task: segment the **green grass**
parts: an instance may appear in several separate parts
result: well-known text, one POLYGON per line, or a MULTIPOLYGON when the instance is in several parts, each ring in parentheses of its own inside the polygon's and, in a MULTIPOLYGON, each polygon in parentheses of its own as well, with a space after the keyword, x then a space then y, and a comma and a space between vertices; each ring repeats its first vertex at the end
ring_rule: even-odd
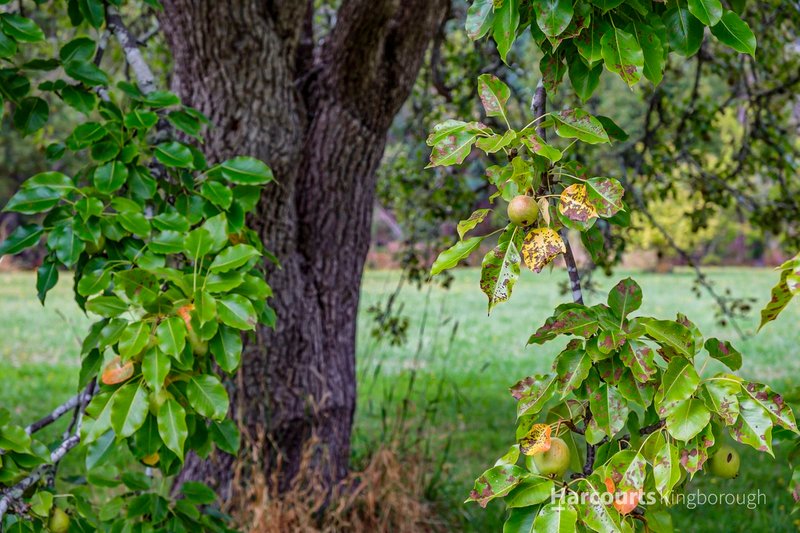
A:
MULTIPOLYGON (((477 270, 460 269, 450 290, 404 288, 397 302, 410 320, 408 342, 398 347, 370 335, 373 323, 366 309, 388 297, 397 285, 398 272, 368 272, 363 283, 358 345, 359 398, 353 449, 356 462, 378 443, 402 437, 405 444, 421 443, 436 453, 448 450, 443 466, 431 465, 431 477, 442 471, 428 491, 455 522, 454 530, 499 531, 503 509, 493 502, 487 509, 461 504, 477 475, 494 462, 513 441, 515 404, 507 393, 508 386, 526 375, 547 370, 563 341, 525 348, 526 337, 548 316, 555 305, 567 299, 555 286, 564 276, 563 270, 537 276, 525 271, 511 301, 498 307, 487 317, 485 297, 477 287, 477 270), (398 420, 407 422, 399 430, 398 420)), ((76 335, 82 335, 89 322, 72 303, 70 281, 64 278, 48 297, 48 305, 42 309, 35 297, 33 274, 0 274, 0 364, 0 405, 9 408, 17 419, 24 422, 44 413, 74 392, 79 353, 76 335)), ((709 336, 729 337, 746 358, 741 374, 765 382, 780 390, 796 385, 800 361, 796 325, 800 316, 800 306, 794 305, 759 334, 740 341, 732 330, 717 326, 710 298, 697 299, 691 292, 693 278, 688 271, 667 275, 635 273, 646 294, 641 313, 670 318, 682 310, 709 336)), ((768 500, 753 511, 740 506, 689 509, 677 506, 673 513, 676 529, 686 531, 794 531, 790 497, 785 488, 790 472, 785 460, 786 450, 776 447, 777 461, 741 447, 743 469, 738 479, 724 482, 698 475, 690 486, 704 493, 744 493, 762 490, 768 500)), ((761 306, 777 276, 768 269, 722 269, 709 272, 719 290, 730 288, 735 296, 756 298, 761 306)), ((627 272, 599 282, 605 291, 627 272)), ((758 318, 756 312, 743 325, 752 333, 758 318)), ((588 296, 589 304, 604 299, 601 293, 588 296)))

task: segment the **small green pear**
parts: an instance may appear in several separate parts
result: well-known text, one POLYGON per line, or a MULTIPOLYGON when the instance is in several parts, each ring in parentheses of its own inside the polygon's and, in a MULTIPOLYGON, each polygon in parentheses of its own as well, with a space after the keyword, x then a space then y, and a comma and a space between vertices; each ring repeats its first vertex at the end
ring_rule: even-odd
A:
POLYGON ((731 479, 738 476, 740 464, 740 457, 737 451, 729 445, 723 444, 717 451, 710 461, 710 471, 712 474, 725 479, 731 479))
POLYGON ((549 476, 558 478, 562 477, 568 468, 570 463, 570 451, 565 441, 557 437, 552 437, 550 448, 545 452, 533 456, 534 462, 539 473, 545 476, 549 476))
POLYGON ((67 533, 69 529, 70 519, 66 512, 56 506, 51 513, 48 525, 50 532, 55 533, 67 533))

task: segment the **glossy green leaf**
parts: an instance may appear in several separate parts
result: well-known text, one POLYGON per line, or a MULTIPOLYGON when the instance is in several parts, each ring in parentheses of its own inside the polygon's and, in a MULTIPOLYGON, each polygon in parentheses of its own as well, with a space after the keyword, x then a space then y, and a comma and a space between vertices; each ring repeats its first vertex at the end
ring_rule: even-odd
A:
POLYGON ((682 441, 688 441, 703 430, 708 424, 710 420, 711 414, 702 401, 693 397, 692 399, 684 400, 675 405, 666 417, 666 427, 668 432, 676 439, 682 441))
POLYGON ((36 284, 37 288, 37 294, 40 301, 44 306, 47 293, 56 285, 59 277, 57 264, 50 261, 45 261, 37 270, 37 280, 36 284))
POLYGON ((204 182, 201 188, 201 195, 212 203, 223 209, 229 209, 233 201, 233 194, 232 190, 220 182, 208 180, 209 181, 204 182))
POLYGON ((221 382, 214 376, 206 374, 207 375, 194 376, 188 381, 186 390, 189 402, 196 412, 205 417, 219 421, 224 419, 228 411, 229 403, 227 392, 221 382))
POLYGON ((230 419, 226 419, 221 422, 216 422, 212 421, 210 427, 210 433, 213 440, 219 449, 231 455, 236 455, 240 445, 240 433, 234 421, 230 419))
POLYGON ((27 42, 31 43, 41 41, 45 39, 45 34, 41 29, 33 20, 16 14, 8 13, 3 13, 1 16, 3 32, 7 35, 12 37, 19 42, 27 42))
POLYGON ((226 372, 233 373, 240 366, 242 347, 242 342, 240 330, 223 325, 219 326, 218 332, 215 337, 210 340, 209 347, 217 362, 220 368, 226 372))
POLYGON ((226 272, 240 267, 244 265, 254 258, 261 256, 260 252, 252 246, 244 244, 238 244, 227 248, 217 255, 209 267, 209 271, 214 272, 226 272))
POLYGON ((507 1, 496 7, 494 14, 493 29, 492 34, 497 46, 498 53, 503 61, 506 62, 507 55, 516 37, 516 33, 520 22, 519 3, 515 1, 507 1))
POLYGON ((153 391, 158 394, 164 385, 165 380, 171 369, 171 360, 169 356, 156 347, 154 347, 146 352, 142 360, 142 374, 145 380, 153 391))
POLYGON ((192 167, 193 161, 193 156, 191 150, 186 146, 178 142, 173 141, 159 144, 154 148, 154 154, 157 160, 164 165, 169 167, 184 168, 188 168, 192 167))
POLYGON ((162 352, 179 359, 185 347, 187 331, 185 323, 180 317, 169 317, 161 322, 156 329, 156 335, 158 342, 158 347, 162 352))
POLYGON ((691 331, 685 326, 674 321, 666 320, 642 319, 641 321, 648 335, 660 343, 669 347, 685 357, 692 357, 695 352, 694 341, 691 331))
POLYGON ((186 422, 186 415, 185 411, 175 399, 169 399, 163 403, 158 412, 158 427, 159 433, 165 445, 178 456, 182 462, 184 454, 183 448, 188 434, 186 422))
POLYGON ((465 259, 478 248, 484 237, 478 236, 459 241, 454 245, 448 249, 440 253, 431 268, 431 276, 434 276, 445 270, 453 268, 461 261, 465 259))
POLYGON ((14 230, 0 245, 0 256, 7 255, 13 255, 36 245, 39 241, 43 233, 43 229, 37 225, 30 224, 17 226, 14 230))
POLYGON ((250 301, 243 296, 236 294, 221 295, 217 299, 217 311, 220 321, 234 328, 242 330, 253 330, 257 321, 255 311, 250 301))
POLYGON ((688 0, 688 11, 705 25, 710 27, 718 23, 723 13, 723 8, 721 2, 718 0, 688 0))
POLYGON ((78 260, 85 247, 85 243, 78 238, 71 225, 60 225, 51 230, 47 240, 48 248, 55 252, 56 256, 65 266, 69 267, 75 264, 78 260))
POLYGON ((192 260, 197 261, 204 256, 211 252, 214 242, 209 232, 205 228, 201 227, 190 232, 186 237, 184 244, 184 250, 187 256, 192 260))
POLYGON ((22 189, 33 189, 41 187, 45 187, 51 190, 56 191, 63 195, 75 189, 75 185, 70 177, 60 172, 52 171, 39 173, 26 180, 20 187, 22 189))
POLYGON ((700 48, 703 40, 704 28, 703 24, 693 15, 689 11, 686 7, 673 7, 666 12, 663 18, 664 25, 666 26, 668 40, 672 51, 687 57, 696 54, 700 48))
POLYGON ((533 531, 543 531, 555 533, 573 533, 576 529, 578 514, 574 507, 569 503, 562 501, 556 501, 544 505, 534 520, 533 531))
POLYGON ((129 383, 124 385, 115 392, 111 400, 111 424, 114 431, 118 438, 124 438, 130 436, 143 425, 148 412, 148 408, 147 391, 142 385, 141 381, 134 383, 129 383))
POLYGON ((232 183, 243 185, 263 185, 273 181, 273 175, 271 169, 263 162, 255 158, 242 156, 233 158, 222 163, 217 167, 221 170, 221 176, 232 183))
POLYGON ((721 42, 741 53, 748 54, 754 57, 757 45, 755 36, 747 23, 740 18, 737 14, 732 11, 726 11, 717 24, 711 27, 711 33, 721 42))
POLYGON ((3 211, 17 212, 25 214, 34 214, 43 212, 52 209, 61 199, 62 193, 58 190, 43 186, 32 188, 25 188, 21 189, 11 198, 3 209, 3 211))
POLYGON ((110 194, 121 188, 126 182, 129 173, 127 167, 119 161, 112 161, 95 169, 93 176, 93 182, 98 191, 104 194, 110 194))
POLYGON ((674 409, 676 405, 690 398, 694 393, 700 381, 700 377, 691 362, 684 358, 680 357, 675 357, 670 362, 666 370, 663 375, 661 383, 655 395, 655 402, 657 409, 659 415, 663 417, 674 409))

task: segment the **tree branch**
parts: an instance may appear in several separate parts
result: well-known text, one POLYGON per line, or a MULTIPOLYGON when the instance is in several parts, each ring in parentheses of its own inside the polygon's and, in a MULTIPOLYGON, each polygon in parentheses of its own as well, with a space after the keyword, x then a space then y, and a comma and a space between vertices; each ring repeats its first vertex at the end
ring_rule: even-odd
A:
POLYGON ((130 32, 123 22, 121 16, 115 8, 108 6, 106 16, 106 22, 108 28, 120 44, 128 64, 131 68, 137 80, 137 83, 142 93, 147 94, 152 93, 156 88, 156 80, 151 70, 145 61, 138 46, 137 40, 130 32))
POLYGON ((30 435, 38 431, 59 419, 60 417, 83 404, 88 404, 94 393, 95 383, 93 379, 82 392, 76 395, 57 407, 47 415, 29 425, 25 429, 26 433, 30 435))

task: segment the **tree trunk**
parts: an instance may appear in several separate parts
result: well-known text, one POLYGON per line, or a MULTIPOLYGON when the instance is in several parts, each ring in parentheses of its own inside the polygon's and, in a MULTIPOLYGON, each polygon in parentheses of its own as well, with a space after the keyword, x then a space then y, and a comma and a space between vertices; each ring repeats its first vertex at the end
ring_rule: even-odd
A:
MULTIPOLYGON (((278 182, 267 187, 256 215, 249 221, 262 237, 266 247, 280 259, 281 268, 270 268, 267 279, 274 291, 273 305, 278 315, 277 329, 260 328, 256 340, 247 343, 232 395, 232 408, 245 434, 242 458, 252 458, 270 473, 280 461, 282 486, 296 474, 303 445, 313 433, 322 444, 319 465, 326 465, 329 484, 341 479, 347 472, 351 428, 355 405, 355 333, 361 274, 369 243, 375 179, 389 125, 410 91, 429 42, 446 11, 446 0, 344 0, 337 14, 335 27, 321 40, 312 26, 313 2, 249 0, 222 2, 211 0, 165 0, 162 22, 174 59, 173 87, 187 103, 208 115, 214 125, 206 135, 206 153, 211 163, 240 153, 260 158, 271 166, 278 182)), ((231 460, 218 456, 206 462, 190 458, 183 478, 215 481, 224 497, 230 496, 231 460)))

